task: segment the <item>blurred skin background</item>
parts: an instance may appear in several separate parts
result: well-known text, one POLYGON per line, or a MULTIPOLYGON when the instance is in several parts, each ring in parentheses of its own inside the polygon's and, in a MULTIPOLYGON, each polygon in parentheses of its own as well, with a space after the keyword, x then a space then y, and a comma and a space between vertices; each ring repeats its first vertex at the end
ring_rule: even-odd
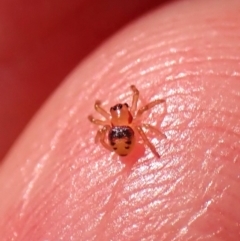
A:
MULTIPOLYGON (((0 204, 0 237, 4 240, 65 240, 91 240, 92 236, 99 240, 142 240, 207 240, 211 241, 240 240, 239 185, 239 115, 240 111, 239 52, 239 14, 240 4, 238 0, 152 1, 142 0, 100 1, 10 1, 0 1, 0 131, 0 156, 4 156, 12 143, 46 99, 50 97, 2 163, 0 170, 0 204), (106 97, 107 106, 114 100, 122 100, 129 97, 129 79, 138 86, 144 99, 165 97, 168 109, 161 126, 168 138, 157 143, 161 156, 160 160, 152 158, 147 148, 144 154, 133 166, 113 158, 100 146, 92 144, 96 127, 90 124, 84 116, 93 113, 93 104, 96 97, 106 97), (121 32, 102 45, 101 44, 122 28, 121 32)), ((157 113, 150 121, 156 122, 161 119, 157 113)))
POLYGON ((117 1, 106 0, 54 1, 34 1, 16 0, 10 1, 4 0, 0 2, 0 104, 0 159, 2 160, 14 141, 18 136, 34 114, 47 98, 78 63, 98 46, 107 38, 128 23, 150 10, 169 1, 151 0, 132 1, 124 0, 115 0, 117 1))

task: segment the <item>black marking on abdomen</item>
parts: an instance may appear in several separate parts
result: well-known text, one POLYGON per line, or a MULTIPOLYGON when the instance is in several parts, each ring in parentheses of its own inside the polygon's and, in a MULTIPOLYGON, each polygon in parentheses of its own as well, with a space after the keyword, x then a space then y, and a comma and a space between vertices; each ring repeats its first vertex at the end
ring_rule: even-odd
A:
POLYGON ((119 139, 126 138, 128 139, 126 143, 127 144, 131 144, 131 140, 134 135, 134 132, 131 127, 127 126, 116 126, 114 127, 109 131, 108 138, 110 142, 110 143, 114 143, 113 139, 119 139))

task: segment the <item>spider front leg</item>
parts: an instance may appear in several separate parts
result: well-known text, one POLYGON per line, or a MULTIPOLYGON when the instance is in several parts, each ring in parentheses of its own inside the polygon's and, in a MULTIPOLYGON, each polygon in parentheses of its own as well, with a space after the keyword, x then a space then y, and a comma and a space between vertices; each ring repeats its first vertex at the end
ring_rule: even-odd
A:
POLYGON ((100 101, 96 101, 94 106, 95 110, 99 113, 104 117, 105 117, 106 120, 102 120, 96 119, 91 115, 88 116, 89 121, 97 125, 107 125, 109 123, 110 115, 108 112, 101 107, 100 101))
POLYGON ((131 85, 131 88, 133 92, 133 96, 131 108, 130 110, 133 116, 135 116, 135 113, 137 108, 137 104, 139 97, 139 92, 137 88, 133 85, 131 85))
POLYGON ((99 140, 100 142, 104 148, 105 148, 110 151, 113 151, 112 147, 107 143, 105 139, 106 135, 110 128, 110 126, 106 125, 101 129, 99 130, 98 131, 95 138, 95 142, 96 144, 99 140))
POLYGON ((88 116, 89 121, 97 125, 103 125, 104 126, 108 124, 108 121, 106 120, 102 120, 96 119, 91 115, 88 116))
POLYGON ((160 158, 160 156, 156 150, 156 148, 154 146, 148 139, 141 126, 138 126, 137 129, 138 132, 141 137, 146 145, 148 146, 154 155, 158 158, 160 158))
POLYGON ((144 112, 156 106, 157 105, 158 105, 165 102, 165 100, 163 99, 159 99, 155 100, 140 108, 137 112, 137 113, 136 117, 140 117, 144 112))
POLYGON ((100 101, 96 101, 94 105, 95 110, 107 119, 111 118, 110 117, 110 115, 106 110, 101 107, 101 102, 100 101))

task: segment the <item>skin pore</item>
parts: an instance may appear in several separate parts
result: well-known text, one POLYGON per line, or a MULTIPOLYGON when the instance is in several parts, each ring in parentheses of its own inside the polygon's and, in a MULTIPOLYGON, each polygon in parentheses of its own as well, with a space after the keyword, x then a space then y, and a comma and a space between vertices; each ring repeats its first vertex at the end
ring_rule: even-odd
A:
POLYGON ((3 161, 0 170, 0 236, 2 240, 40 241, 73 240, 207 240, 219 241, 240 239, 239 183, 240 117, 240 86, 239 47, 240 3, 236 0, 229 1, 219 0, 206 1, 206 0, 168 2, 129 24, 102 45, 75 68, 38 112, 3 161), (141 148, 137 146, 132 156, 123 160, 94 143, 94 136, 98 128, 90 123, 86 117, 93 112, 93 105, 96 99, 103 100, 107 110, 116 103, 130 103, 131 97, 130 84, 135 84, 141 92, 141 105, 158 98, 166 100, 166 107, 160 107, 152 110, 143 117, 148 123, 159 126, 167 139, 157 138, 154 134, 150 139, 160 154, 160 159, 156 158, 147 148, 136 158, 141 148))

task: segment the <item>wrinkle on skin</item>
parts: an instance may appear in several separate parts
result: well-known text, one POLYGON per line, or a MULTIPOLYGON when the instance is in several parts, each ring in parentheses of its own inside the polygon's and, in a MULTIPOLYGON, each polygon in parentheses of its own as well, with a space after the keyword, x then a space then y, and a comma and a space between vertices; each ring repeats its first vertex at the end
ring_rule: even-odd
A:
MULTIPOLYGON (((187 1, 168 6, 150 14, 124 30, 100 48, 75 71, 40 112, 10 155, 0 173, 0 190, 6 197, 0 209, 1 237, 12 240, 100 240, 238 240, 239 234, 240 213, 237 207, 240 200, 239 189, 239 119, 240 107, 239 95, 240 91, 239 76, 234 74, 239 72, 239 64, 234 46, 238 46, 240 36, 232 34, 220 25, 224 2, 225 25, 231 24, 238 9, 222 0, 215 1, 214 10, 206 7, 207 1, 187 1), (94 144, 94 136, 97 128, 89 123, 86 117, 92 112, 95 99, 105 100, 106 109, 119 100, 129 101, 131 93, 128 86, 133 82, 140 88, 141 102, 160 98, 166 98, 166 109, 164 116, 158 115, 164 108, 154 109, 142 117, 145 122, 154 123, 167 135, 167 139, 152 138, 162 158, 156 160, 147 147, 143 156, 129 166, 99 146, 94 144), (49 154, 44 163, 44 169, 33 184, 27 198, 27 206, 21 191, 28 187, 30 178, 22 180, 22 172, 14 164, 17 159, 20 165, 31 174, 36 168, 45 153, 49 154), (9 173, 14 173, 11 182, 18 185, 14 193, 10 192, 11 186, 4 185, 9 173), (219 42, 219 37, 229 50, 225 63, 224 58, 226 49, 214 44, 219 42), (213 20, 209 26, 204 22, 209 14, 213 20), (190 6, 195 6, 195 12, 189 11, 190 6), (25 202, 24 211, 18 215, 25 202), (59 129, 61 130, 55 139, 53 138, 59 129), (140 39, 137 46, 134 39, 140 39), (176 14, 181 8, 181 16, 176 14), (168 34, 169 30, 177 36, 168 34), (176 21, 170 21, 174 15, 176 21), (90 82, 79 82, 83 79, 90 82), (194 30, 197 34, 192 36, 194 30)), ((240 21, 234 21, 236 30, 240 21)))

